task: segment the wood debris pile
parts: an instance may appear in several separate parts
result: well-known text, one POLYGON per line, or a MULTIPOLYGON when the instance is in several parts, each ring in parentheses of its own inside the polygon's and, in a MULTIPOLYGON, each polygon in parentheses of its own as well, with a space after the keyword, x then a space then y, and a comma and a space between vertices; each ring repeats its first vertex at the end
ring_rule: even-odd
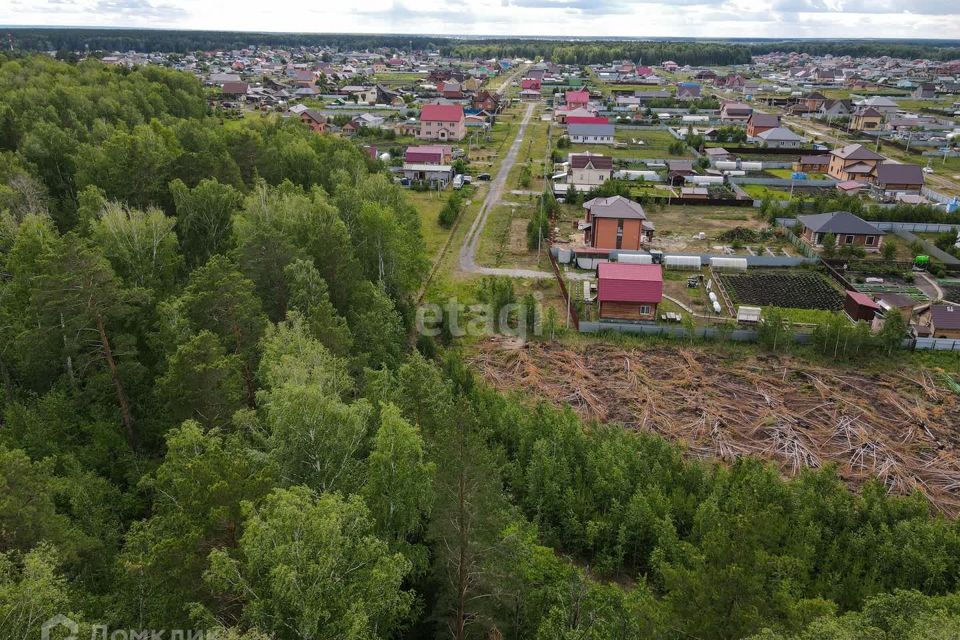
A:
POLYGON ((656 433, 683 443, 693 455, 730 461, 741 455, 758 455, 774 461, 788 474, 834 462, 843 478, 854 487, 871 478, 880 478, 892 493, 905 494, 919 488, 943 513, 960 515, 960 399, 925 370, 871 374, 840 368, 825 368, 777 356, 731 359, 712 353, 672 346, 627 349, 617 346, 597 344, 574 348, 554 343, 519 343, 491 340, 483 343, 471 362, 496 389, 534 392, 558 404, 570 405, 583 417, 656 433))

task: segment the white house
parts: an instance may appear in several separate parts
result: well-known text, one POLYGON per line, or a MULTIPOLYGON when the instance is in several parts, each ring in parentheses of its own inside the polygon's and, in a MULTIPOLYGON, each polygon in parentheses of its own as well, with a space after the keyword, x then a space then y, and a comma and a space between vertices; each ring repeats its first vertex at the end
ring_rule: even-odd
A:
POLYGON ((570 124, 568 127, 568 134, 572 143, 589 144, 614 144, 614 125, 610 124, 570 124))

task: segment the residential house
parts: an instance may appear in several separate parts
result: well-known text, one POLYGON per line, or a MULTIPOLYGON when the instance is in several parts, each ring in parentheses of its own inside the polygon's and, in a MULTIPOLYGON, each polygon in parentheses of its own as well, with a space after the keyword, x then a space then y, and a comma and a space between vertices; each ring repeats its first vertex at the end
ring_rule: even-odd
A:
POLYGON ((937 338, 960 339, 960 306, 952 304, 945 304, 943 305, 932 305, 930 313, 930 324, 932 337, 937 338))
POLYGON ((521 90, 528 90, 541 91, 541 80, 534 78, 525 78, 521 80, 521 90))
POLYGON ((406 178, 415 182, 421 182, 435 187, 444 188, 453 179, 453 169, 451 165, 445 164, 419 163, 412 163, 404 162, 402 169, 403 173, 406 178))
POLYGON ((538 90, 528 89, 524 89, 519 92, 519 96, 521 101, 528 102, 532 102, 539 101, 541 97, 541 92, 538 90))
POLYGON ((752 107, 743 103, 729 102, 723 104, 720 111, 720 119, 725 123, 746 123, 749 119, 753 111, 752 107))
POLYGON ((586 190, 602 184, 611 178, 612 173, 613 161, 611 157, 598 154, 586 153, 570 153, 568 157, 568 170, 567 183, 575 185, 579 189, 584 186, 586 190))
POLYGON ((421 139, 460 141, 466 136, 465 117, 463 107, 458 104, 441 104, 437 103, 423 105, 420 116, 420 126, 417 137, 421 139))
POLYGON ((763 141, 764 146, 775 148, 799 148, 804 140, 803 138, 789 129, 784 127, 778 127, 761 132, 757 137, 763 141))
POLYGON ((610 124, 572 124, 567 126, 567 132, 571 142, 582 144, 614 144, 614 125, 610 124))
POLYGON ((452 147, 447 145, 422 145, 418 146, 411 146, 406 149, 404 155, 404 162, 412 164, 433 164, 437 165, 450 164, 452 161, 452 147))
POLYGON ((801 155, 796 163, 794 163, 792 168, 794 172, 811 173, 826 173, 828 168, 830 156, 824 154, 820 155, 801 155))
POLYGON ((316 133, 325 133, 327 129, 328 125, 327 117, 315 110, 311 109, 305 109, 300 114, 300 120, 311 128, 316 133))
POLYGON ((884 196, 891 197, 902 194, 908 194, 919 195, 924 185, 924 175, 920 165, 885 162, 877 165, 871 177, 871 182, 876 190, 884 196))
POLYGON ((440 90, 442 97, 446 99, 462 99, 464 96, 460 83, 456 81, 445 81, 440 90))
POLYGON ((658 306, 663 298, 663 277, 661 264, 644 264, 611 263, 607 262, 598 265, 598 314, 601 320, 619 320, 634 321, 655 320, 658 306))
POLYGON ((756 137, 761 133, 768 130, 780 127, 780 116, 776 114, 772 114, 759 112, 753 112, 747 121, 747 127, 746 132, 749 137, 756 137))
POLYGON ((918 99, 931 99, 936 97, 936 88, 934 84, 930 83, 921 83, 916 87, 912 93, 912 97, 918 99))
POLYGON ((872 96, 866 99, 855 102, 857 107, 866 108, 871 107, 883 114, 892 114, 898 111, 899 107, 897 103, 891 99, 883 96, 872 96))
POLYGON ((862 131, 876 131, 881 129, 884 115, 875 108, 869 107, 859 108, 852 114, 850 126, 851 130, 862 131))
POLYGON ((797 220, 803 228, 801 237, 809 244, 819 248, 823 247, 824 238, 830 234, 834 235, 836 248, 848 247, 859 247, 868 252, 877 252, 881 247, 885 232, 868 222, 849 212, 840 211, 812 215, 798 216, 797 220))
POLYGON ((819 117, 829 120, 848 117, 852 111, 852 103, 847 100, 825 100, 817 112, 819 117))
POLYGON ((860 144, 850 144, 830 152, 830 159, 827 172, 830 176, 841 182, 856 180, 867 180, 869 175, 873 173, 876 165, 883 161, 884 157, 860 144))
POLYGON ((799 102, 806 107, 807 112, 818 112, 821 107, 828 99, 820 92, 811 92, 802 98, 799 102))
POLYGON ((240 81, 232 81, 224 83, 221 89, 221 95, 226 99, 240 99, 246 96, 249 89, 248 83, 240 81))
POLYGON ((491 113, 495 113, 499 110, 500 102, 499 98, 494 94, 486 90, 482 90, 475 94, 472 99, 471 102, 473 108, 482 110, 491 113))
POLYGON ((573 116, 567 115, 565 122, 567 125, 578 124, 609 124, 609 119, 604 116, 573 116))
POLYGON ((589 104, 589 91, 585 90, 565 91, 565 103, 568 109, 587 108, 589 104))
POLYGON ((701 85, 689 82, 682 82, 677 85, 676 99, 683 101, 691 101, 699 99, 701 96, 701 85))
POLYGON ((605 198, 594 198, 582 204, 586 212, 584 221, 579 225, 585 231, 585 241, 588 246, 600 249, 640 250, 642 244, 653 236, 655 228, 652 222, 648 221, 644 209, 640 204, 621 196, 614 196, 605 198))
POLYGON ((582 108, 571 109, 561 108, 556 109, 554 113, 554 119, 558 124, 563 124, 567 123, 567 119, 573 117, 596 117, 598 113, 594 110, 580 107, 582 108))

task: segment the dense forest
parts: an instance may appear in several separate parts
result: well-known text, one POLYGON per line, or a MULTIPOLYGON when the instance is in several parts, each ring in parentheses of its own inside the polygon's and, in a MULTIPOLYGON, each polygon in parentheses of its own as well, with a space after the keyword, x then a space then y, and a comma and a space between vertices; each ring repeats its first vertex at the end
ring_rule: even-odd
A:
POLYGON ((830 468, 808 471, 789 481, 756 459, 726 465, 690 461, 675 444, 610 425, 584 424, 571 412, 493 392, 474 377, 453 345, 411 337, 412 300, 427 266, 416 212, 379 166, 350 141, 314 134, 298 123, 271 119, 222 122, 207 111, 199 83, 189 75, 159 69, 119 70, 89 60, 75 65, 37 56, 0 63, 0 638, 36 638, 43 620, 60 612, 79 622, 83 639, 96 627, 123 630, 216 629, 220 638, 254 640, 414 638, 661 639, 923 639, 947 637, 960 631, 960 529, 918 497, 892 498, 879 483, 852 494, 830 468))
POLYGON ((752 42, 747 45, 753 54, 761 54, 773 52, 795 52, 816 55, 825 55, 863 57, 880 57, 884 56, 908 59, 926 59, 942 61, 960 59, 960 41, 954 40, 793 40, 758 42, 752 42))
POLYGON ((189 53, 198 51, 229 50, 253 47, 271 48, 328 47, 350 50, 363 50, 380 48, 430 50, 435 49, 449 42, 448 38, 401 35, 289 33, 270 33, 223 31, 85 28, 18 28, 7 28, 13 47, 26 51, 127 51, 189 53))
POLYGON ((949 60, 960 58, 960 42, 953 40, 771 40, 764 41, 714 40, 611 39, 583 40, 504 38, 464 39, 449 37, 389 35, 315 34, 79 28, 8 28, 9 44, 22 51, 126 51, 187 53, 199 51, 228 50, 252 47, 311 47, 326 46, 343 51, 380 49, 401 50, 440 50, 445 54, 484 59, 520 57, 534 59, 545 58, 561 64, 593 64, 625 59, 651 64, 672 60, 680 64, 701 65, 749 64, 752 54, 793 51, 818 55, 884 56, 949 60))

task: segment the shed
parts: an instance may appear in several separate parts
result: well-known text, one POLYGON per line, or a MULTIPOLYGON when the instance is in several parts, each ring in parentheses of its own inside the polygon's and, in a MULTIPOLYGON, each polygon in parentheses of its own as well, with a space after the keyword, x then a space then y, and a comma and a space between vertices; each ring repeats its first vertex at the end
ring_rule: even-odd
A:
POLYGON ((844 310, 851 319, 856 322, 861 320, 871 323, 875 315, 882 310, 881 306, 866 294, 857 291, 847 290, 844 302, 844 310))

